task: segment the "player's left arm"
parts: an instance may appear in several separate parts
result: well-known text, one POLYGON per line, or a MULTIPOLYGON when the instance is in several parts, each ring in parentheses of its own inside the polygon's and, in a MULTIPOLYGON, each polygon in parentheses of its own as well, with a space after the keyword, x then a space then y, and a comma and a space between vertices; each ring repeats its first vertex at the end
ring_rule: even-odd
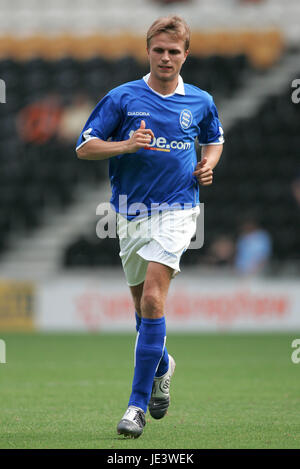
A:
POLYGON ((199 184, 204 186, 212 184, 213 180, 213 171, 220 159, 223 149, 223 144, 214 144, 212 145, 203 145, 201 151, 202 157, 201 161, 197 163, 195 171, 192 174, 196 176, 199 184))

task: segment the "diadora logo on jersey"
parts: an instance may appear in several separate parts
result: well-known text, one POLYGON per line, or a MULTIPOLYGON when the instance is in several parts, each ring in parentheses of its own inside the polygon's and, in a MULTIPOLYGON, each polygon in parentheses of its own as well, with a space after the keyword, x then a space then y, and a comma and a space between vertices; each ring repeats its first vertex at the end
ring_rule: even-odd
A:
POLYGON ((130 112, 130 111, 126 114, 129 116, 150 116, 150 113, 149 112, 139 111, 134 111, 130 112))
POLYGON ((193 116, 190 110, 185 109, 181 112, 179 121, 182 128, 184 130, 188 129, 191 125, 193 120, 193 116))
MULTIPOLYGON (((170 152, 172 150, 170 149, 177 150, 189 150, 191 147, 191 143, 189 142, 180 141, 174 140, 170 142, 167 141, 166 138, 162 137, 154 137, 151 143, 152 144, 147 145, 144 149, 149 150, 153 150, 166 152, 170 152)), ((133 135, 134 131, 132 130, 129 134, 129 139, 133 135)))

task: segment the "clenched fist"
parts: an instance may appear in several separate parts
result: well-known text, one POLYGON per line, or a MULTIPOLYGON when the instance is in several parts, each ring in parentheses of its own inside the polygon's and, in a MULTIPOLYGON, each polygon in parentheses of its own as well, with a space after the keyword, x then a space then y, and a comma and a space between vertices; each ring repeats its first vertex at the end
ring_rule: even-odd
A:
POLYGON ((213 180, 213 171, 211 167, 207 162, 207 158, 204 157, 201 161, 202 162, 198 162, 195 170, 193 173, 197 178, 199 184, 204 186, 212 184, 213 180))

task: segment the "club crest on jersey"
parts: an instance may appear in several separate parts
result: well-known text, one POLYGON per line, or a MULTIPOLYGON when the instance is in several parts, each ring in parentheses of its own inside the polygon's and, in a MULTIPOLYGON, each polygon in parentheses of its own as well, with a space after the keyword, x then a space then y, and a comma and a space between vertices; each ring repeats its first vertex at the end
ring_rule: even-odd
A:
POLYGON ((191 125, 193 120, 193 116, 191 112, 187 109, 185 109, 181 111, 179 122, 180 120, 180 124, 183 130, 187 130, 191 125))

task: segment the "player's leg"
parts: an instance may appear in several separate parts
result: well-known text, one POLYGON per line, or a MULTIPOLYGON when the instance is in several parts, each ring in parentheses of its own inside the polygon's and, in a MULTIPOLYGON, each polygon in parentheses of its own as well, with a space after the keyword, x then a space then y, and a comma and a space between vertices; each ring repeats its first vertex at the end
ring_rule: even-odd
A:
MULTIPOLYGON (((173 272, 172 268, 162 264, 150 262, 143 288, 143 293, 141 301, 142 319, 143 324, 143 318, 147 318, 154 321, 160 317, 163 321, 164 332, 166 330, 164 313, 165 311, 165 304, 168 291, 173 272)), ((148 401, 149 411, 152 417, 156 419, 160 419, 166 414, 170 401, 170 397, 169 390, 171 377, 175 369, 175 362, 173 357, 169 356, 166 347, 164 346, 162 357, 157 367, 153 379, 150 397, 148 401)), ((133 383, 133 391, 134 389, 135 380, 133 383)), ((138 369, 134 374, 138 374, 138 369)))
MULTIPOLYGON (((159 263, 149 262, 146 277, 143 288, 143 293, 141 299, 141 309, 142 315, 141 322, 136 343, 135 358, 135 370, 132 389, 132 393, 130 397, 129 404, 142 408, 146 412, 151 393, 154 377, 164 353, 166 336, 166 327, 164 314, 165 308, 165 303, 170 283, 173 270, 169 267, 159 263)), ((163 371, 167 372, 168 366, 168 362, 163 371)))
POLYGON ((143 290, 141 300, 141 310, 143 318, 152 319, 158 319, 164 316, 164 308, 169 287, 173 272, 173 269, 163 264, 156 262, 149 262, 143 287, 143 290))
MULTIPOLYGON (((135 368, 131 395, 129 401, 128 408, 118 425, 118 433, 133 437, 138 437, 142 432, 145 425, 145 415, 150 398, 155 374, 164 352, 166 336, 166 330, 164 314, 165 302, 173 270, 167 266, 157 263, 149 262, 143 287, 143 291, 140 300, 140 310, 142 314, 141 322, 137 337, 135 351, 135 368)), ((137 299, 141 291, 139 288, 133 289, 133 293, 137 299)))
MULTIPOLYGON (((140 284, 135 286, 130 286, 130 289, 134 304, 135 307, 136 329, 138 333, 140 326, 142 317, 141 308, 141 301, 143 293, 144 281, 140 284)), ((163 355, 160 362, 156 372, 155 377, 160 377, 164 375, 168 371, 169 365, 169 358, 166 346, 165 346, 163 355)))
MULTIPOLYGON (((121 248, 121 258, 128 285, 139 285, 144 282, 142 295, 136 298, 137 309, 141 311, 142 319, 138 315, 137 320, 140 324, 137 336, 135 354, 135 370, 131 397, 129 402, 132 402, 118 426, 119 433, 136 437, 142 433, 145 422, 145 414, 148 405, 150 413, 154 418, 162 418, 165 414, 169 405, 169 391, 170 379, 174 371, 175 363, 172 357, 168 355, 164 346, 166 337, 164 311, 166 297, 172 275, 180 271, 179 264, 181 256, 186 249, 196 229, 196 219, 199 211, 197 207, 195 210, 164 212, 159 222, 163 221, 166 230, 161 230, 161 223, 156 225, 156 235, 160 240, 154 239, 136 245, 136 239, 132 250, 130 239, 127 247, 121 248), (149 400, 149 388, 152 379, 154 381, 150 401, 149 400), (160 357, 165 357, 165 361, 157 356, 157 350, 165 351, 160 357), (151 367, 145 359, 143 367, 143 353, 148 359, 151 367), (171 219, 176 221, 175 225, 170 224, 171 219), (170 249, 170 238, 173 242, 170 249), (146 380, 142 377, 146 372, 146 380), (169 234, 170 226, 172 230, 169 234)), ((153 215, 153 222, 158 221, 153 215)))
POLYGON ((134 286, 130 286, 130 289, 134 304, 135 308, 136 328, 136 330, 138 333, 141 322, 141 299, 143 292, 143 288, 144 282, 134 286))

